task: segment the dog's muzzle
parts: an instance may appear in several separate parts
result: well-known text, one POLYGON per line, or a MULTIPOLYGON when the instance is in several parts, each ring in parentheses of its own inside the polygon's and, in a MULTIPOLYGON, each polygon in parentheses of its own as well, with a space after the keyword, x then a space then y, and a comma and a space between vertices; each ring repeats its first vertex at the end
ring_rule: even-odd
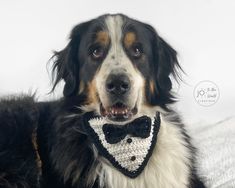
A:
POLYGON ((111 73, 107 78, 105 84, 105 88, 109 103, 109 105, 105 107, 101 104, 101 115, 103 116, 107 116, 111 119, 115 121, 124 121, 129 119, 134 115, 137 113, 137 109, 135 108, 130 107, 129 102, 131 87, 131 82, 129 78, 126 74, 122 73, 111 73))

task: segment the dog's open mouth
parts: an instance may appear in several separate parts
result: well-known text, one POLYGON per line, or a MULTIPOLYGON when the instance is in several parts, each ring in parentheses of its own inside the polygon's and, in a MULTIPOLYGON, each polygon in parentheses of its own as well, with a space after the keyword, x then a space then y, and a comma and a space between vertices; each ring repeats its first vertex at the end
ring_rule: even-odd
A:
POLYGON ((106 110, 101 103, 100 107, 100 111, 102 116, 107 117, 111 120, 114 121, 125 121, 130 119, 135 115, 137 114, 137 110, 138 112, 136 105, 135 107, 131 109, 127 106, 124 104, 120 102, 118 102, 116 103, 110 107, 109 106, 106 110))

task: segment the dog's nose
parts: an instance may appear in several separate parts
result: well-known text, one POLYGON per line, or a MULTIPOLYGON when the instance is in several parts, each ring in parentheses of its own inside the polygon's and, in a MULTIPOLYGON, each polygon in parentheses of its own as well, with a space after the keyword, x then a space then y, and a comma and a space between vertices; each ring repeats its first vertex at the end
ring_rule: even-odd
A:
POLYGON ((106 83, 106 91, 110 93, 111 94, 118 95, 122 95, 127 93, 130 89, 130 81, 128 77, 129 76, 127 76, 123 74, 112 74, 108 76, 106 83))

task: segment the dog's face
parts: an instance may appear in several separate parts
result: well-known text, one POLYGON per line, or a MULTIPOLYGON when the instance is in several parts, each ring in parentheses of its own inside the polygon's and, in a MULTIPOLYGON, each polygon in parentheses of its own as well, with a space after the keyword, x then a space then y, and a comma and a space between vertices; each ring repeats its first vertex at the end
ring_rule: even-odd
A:
POLYGON ((90 110, 95 110, 99 115, 106 116, 113 121, 124 121, 132 119, 140 112, 145 110, 145 107, 152 107, 159 106, 165 108, 167 104, 173 102, 173 97, 170 93, 172 83, 169 77, 171 74, 176 75, 175 68, 178 64, 175 50, 170 47, 155 31, 151 26, 129 18, 126 16, 118 14, 119 15, 105 15, 93 20, 81 24, 75 27, 71 33, 70 42, 64 50, 55 53, 56 59, 53 70, 57 71, 57 77, 55 81, 55 85, 63 78, 65 82, 64 93, 65 97, 76 96, 86 96, 83 105, 89 106, 90 110))

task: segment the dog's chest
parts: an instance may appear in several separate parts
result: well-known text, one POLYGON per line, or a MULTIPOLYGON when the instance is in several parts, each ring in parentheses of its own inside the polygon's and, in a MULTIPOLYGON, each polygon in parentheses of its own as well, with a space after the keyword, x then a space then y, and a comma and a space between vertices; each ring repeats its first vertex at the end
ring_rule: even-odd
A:
POLYGON ((107 162, 102 162, 102 168, 99 174, 99 181, 100 187, 113 188, 172 188, 184 188, 188 187, 189 182, 190 168, 190 159, 191 155, 190 151, 187 147, 187 144, 184 140, 182 135, 180 131, 176 126, 163 122, 160 129, 158 136, 158 140, 156 146, 150 159, 143 172, 137 177, 132 179, 124 175, 107 162))

